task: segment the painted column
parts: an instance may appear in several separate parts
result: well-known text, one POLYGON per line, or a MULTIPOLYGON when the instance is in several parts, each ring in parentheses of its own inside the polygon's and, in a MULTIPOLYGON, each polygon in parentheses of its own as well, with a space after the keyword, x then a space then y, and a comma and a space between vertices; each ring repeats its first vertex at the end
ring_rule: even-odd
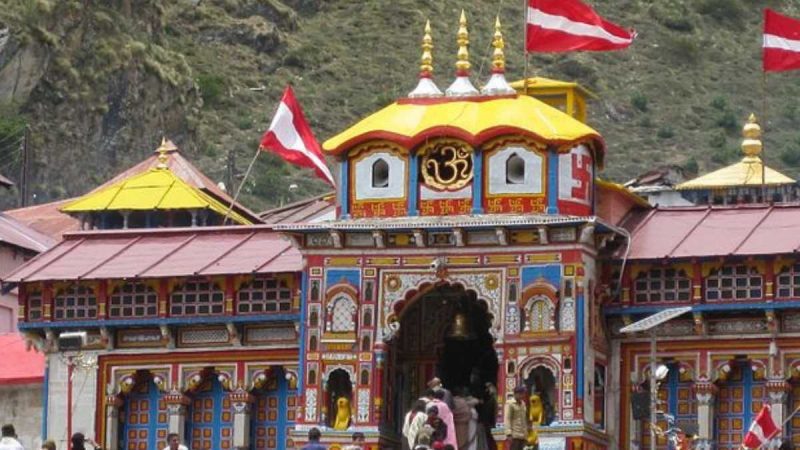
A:
POLYGON ((190 403, 190 399, 178 390, 172 389, 169 393, 165 395, 165 400, 167 404, 168 414, 169 432, 178 434, 182 441, 186 441, 185 426, 187 412, 187 408, 190 403))
POLYGON ((418 176, 419 168, 418 170, 419 158, 415 152, 414 154, 409 154, 409 178, 408 176, 409 183, 407 187, 408 191, 407 204, 408 216, 415 216, 419 215, 418 210, 418 194, 419 190, 418 183, 418 176))
MULTIPOLYGON (((783 379, 771 379, 767 381, 767 392, 770 405, 772 418, 776 425, 781 426, 791 412, 789 409, 788 399, 791 389, 791 385, 783 379)), ((781 434, 779 434, 765 447, 770 448, 778 448, 781 443, 781 434)))
POLYGON ((338 191, 339 197, 340 219, 346 219, 350 218, 349 203, 349 161, 345 158, 343 158, 338 166, 339 166, 339 182, 338 191))
POLYGON ((250 429, 252 404, 254 400, 252 396, 241 387, 236 390, 228 394, 233 408, 233 446, 237 449, 246 449, 250 448, 250 429))
POLYGON ((695 382, 695 390, 697 401, 698 438, 696 441, 696 450, 711 450, 713 445, 714 427, 714 411, 715 399, 718 388, 709 380, 695 382))
POLYGON ((483 196, 483 153, 481 149, 475 148, 473 156, 473 171, 474 175, 472 185, 472 207, 471 214, 483 214, 483 208, 482 200, 483 196))
POLYGON ((120 424, 119 417, 119 410, 122 405, 122 402, 117 395, 110 395, 106 397, 106 413, 105 417, 106 429, 104 447, 105 450, 118 450, 119 446, 119 428, 120 424))
POLYGON ((373 404, 373 413, 374 421, 380 424, 382 419, 381 409, 382 411, 384 390, 383 388, 384 380, 383 380, 386 361, 386 345, 382 340, 378 340, 375 346, 375 362, 376 360, 374 380, 375 380, 373 404))
POLYGON ((549 147, 547 153, 547 185, 546 189, 547 195, 547 214, 558 214, 559 182, 559 155, 555 147, 549 147))

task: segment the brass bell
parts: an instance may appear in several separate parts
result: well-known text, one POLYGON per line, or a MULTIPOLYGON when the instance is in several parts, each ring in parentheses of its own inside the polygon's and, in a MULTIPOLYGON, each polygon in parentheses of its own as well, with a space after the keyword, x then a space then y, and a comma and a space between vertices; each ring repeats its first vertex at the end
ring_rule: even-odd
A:
POLYGON ((449 333, 448 337, 454 339, 469 339, 471 336, 468 320, 468 316, 462 311, 458 311, 454 315, 450 333, 449 333))

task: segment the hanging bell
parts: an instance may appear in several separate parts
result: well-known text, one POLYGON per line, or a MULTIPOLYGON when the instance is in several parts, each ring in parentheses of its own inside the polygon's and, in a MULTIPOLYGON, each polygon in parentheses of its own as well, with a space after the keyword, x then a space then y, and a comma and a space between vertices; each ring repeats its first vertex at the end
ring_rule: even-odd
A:
POLYGON ((448 337, 452 339, 468 339, 472 336, 469 328, 468 317, 463 311, 457 311, 454 316, 450 333, 449 333, 448 337))

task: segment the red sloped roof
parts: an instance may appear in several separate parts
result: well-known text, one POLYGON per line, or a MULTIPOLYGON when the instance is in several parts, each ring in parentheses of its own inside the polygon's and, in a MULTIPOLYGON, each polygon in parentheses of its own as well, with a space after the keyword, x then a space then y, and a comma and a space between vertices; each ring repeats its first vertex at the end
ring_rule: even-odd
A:
POLYGON ((737 255, 743 256, 793 253, 800 250, 800 204, 783 204, 779 205, 744 205, 717 207, 658 208, 649 212, 644 219, 634 218, 629 220, 640 220, 633 228, 629 259, 648 259, 710 257, 737 255))
POLYGON ((80 229, 80 221, 76 218, 70 216, 61 212, 60 209, 67 204, 74 201, 75 197, 62 200, 15 209, 5 211, 6 214, 32 228, 56 240, 60 240, 64 233, 76 231, 80 229))
POLYGON ((17 333, 10 333, 8 334, 0 334, 0 351, 4 356, 0 360, 0 385, 11 385, 37 383, 43 382, 44 376, 45 358, 43 354, 39 353, 32 349, 29 352, 24 337, 17 333))
POLYGON ((273 224, 308 222, 325 217, 334 218, 336 205, 335 192, 330 192, 321 195, 289 204, 282 207, 269 210, 259 213, 260 218, 266 223, 273 224))
POLYGON ((6 214, 0 212, 0 241, 12 245, 38 253, 42 252, 56 244, 57 241, 42 233, 41 233, 6 214))
POLYGON ((232 274, 291 272, 302 270, 302 258, 298 250, 293 247, 291 242, 269 227, 261 226, 241 226, 237 227, 206 227, 146 230, 100 231, 67 234, 62 242, 19 268, 6 277, 6 282, 25 282, 53 280, 103 279, 179 277, 232 274))

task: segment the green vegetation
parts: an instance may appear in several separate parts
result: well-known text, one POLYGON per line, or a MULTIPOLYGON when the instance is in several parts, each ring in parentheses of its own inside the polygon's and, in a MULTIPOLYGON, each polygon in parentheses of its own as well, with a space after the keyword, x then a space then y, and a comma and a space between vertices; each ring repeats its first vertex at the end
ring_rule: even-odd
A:
MULTIPOLYGON (((286 84, 292 84, 320 142, 414 88, 422 25, 427 17, 433 22, 435 80, 443 90, 453 78, 458 11, 466 6, 470 25, 472 77, 477 86, 489 77, 493 20, 498 11, 504 26, 510 80, 523 75, 521 3, 402 0, 176 0, 171 2, 118 0, 90 3, 74 0, 7 0, 0 12, 0 22, 9 26, 17 49, 34 48, 47 68, 28 97, 18 101, 7 115, 0 114, 0 140, 7 117, 23 117, 33 131, 38 199, 79 194, 151 153, 163 136, 171 137, 212 179, 230 183, 241 178, 286 84)), ((605 178, 623 181, 659 164, 677 164, 692 172, 704 172, 739 159, 740 129, 750 112, 765 116, 765 150, 769 164, 795 177, 800 177, 800 143, 795 135, 800 118, 795 99, 800 95, 800 77, 793 73, 769 75, 765 99, 760 68, 761 9, 766 6, 800 17, 800 4, 789 0, 589 0, 603 16, 640 32, 637 41, 626 51, 604 53, 536 54, 530 56, 530 74, 580 82, 600 97, 589 105, 589 124, 602 133, 608 146, 605 178)), ((256 210, 329 190, 326 184, 268 154, 261 154, 241 198, 256 210)), ((2 69, 12 58, 0 58, 0 77, 11 73, 2 69)))

